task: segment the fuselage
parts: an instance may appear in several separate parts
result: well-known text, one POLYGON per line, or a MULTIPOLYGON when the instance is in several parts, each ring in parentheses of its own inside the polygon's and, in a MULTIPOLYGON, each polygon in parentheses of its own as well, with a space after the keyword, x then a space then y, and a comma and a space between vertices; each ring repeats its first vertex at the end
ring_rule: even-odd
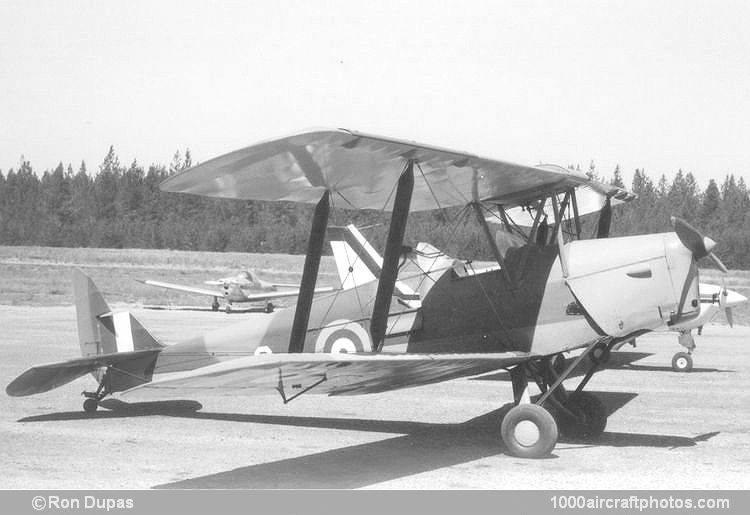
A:
MULTIPOLYGON (((620 338, 693 318, 699 314, 697 266, 689 250, 680 244, 674 233, 572 242, 563 248, 571 262, 569 276, 564 278, 557 246, 527 245, 509 250, 505 258, 508 275, 498 268, 476 273, 466 273, 465 267, 440 265, 430 270, 421 269, 411 262, 402 267, 399 278, 419 293, 421 305, 415 309, 393 297, 383 353, 495 353, 515 351, 549 355, 585 346, 602 337, 620 338)), ((264 353, 283 353, 288 351, 294 309, 282 309, 271 315, 244 321, 166 348, 159 355, 154 372, 158 373, 192 369, 236 357, 264 353)), ((371 352, 370 319, 378 282, 373 281, 353 288, 314 298, 303 352, 371 352)))

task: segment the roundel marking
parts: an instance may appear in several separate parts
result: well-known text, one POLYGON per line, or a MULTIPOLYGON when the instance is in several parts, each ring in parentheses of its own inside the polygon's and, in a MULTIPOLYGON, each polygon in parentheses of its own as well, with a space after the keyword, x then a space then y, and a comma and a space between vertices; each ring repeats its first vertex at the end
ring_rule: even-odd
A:
POLYGON ((326 325, 319 334, 315 346, 315 352, 336 353, 345 353, 370 352, 372 347, 369 335, 361 325, 347 320, 336 320, 326 325))

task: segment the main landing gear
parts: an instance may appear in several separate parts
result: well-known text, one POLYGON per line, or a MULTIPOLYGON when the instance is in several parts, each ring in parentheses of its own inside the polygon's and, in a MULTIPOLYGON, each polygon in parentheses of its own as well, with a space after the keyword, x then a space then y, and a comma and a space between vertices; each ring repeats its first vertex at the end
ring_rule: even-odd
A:
POLYGON ((273 303, 271 302, 267 302, 265 308, 265 312, 267 313, 271 313, 274 311, 275 307, 273 303))
POLYGON ((538 362, 524 363, 510 370, 516 406, 505 415, 501 425, 501 437, 511 455, 527 458, 540 458, 548 456, 555 446, 560 435, 567 439, 582 440, 595 439, 603 433, 607 422, 607 413, 603 404, 592 393, 582 391, 599 366, 609 357, 611 342, 607 341, 589 347, 565 368, 559 359, 546 358, 538 362), (587 373, 574 392, 567 392, 562 383, 587 355, 590 363, 587 373), (535 380, 542 393, 535 403, 531 403, 528 388, 528 378, 535 380))
POLYGON ((213 311, 218 311, 220 306, 219 303, 218 298, 214 297, 211 307, 213 311))
POLYGON ((83 391, 81 395, 86 398, 83 403, 83 410, 87 413, 93 413, 97 411, 99 403, 104 397, 110 393, 110 370, 108 367, 102 376, 96 392, 91 392, 83 391))

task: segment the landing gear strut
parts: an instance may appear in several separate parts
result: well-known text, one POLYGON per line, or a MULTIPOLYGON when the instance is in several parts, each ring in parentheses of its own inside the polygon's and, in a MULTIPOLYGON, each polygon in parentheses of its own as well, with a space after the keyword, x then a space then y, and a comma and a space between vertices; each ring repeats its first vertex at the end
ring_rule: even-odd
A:
POLYGON ((600 436, 606 427, 607 413, 603 404, 592 393, 582 391, 599 365, 609 357, 611 341, 605 341, 591 346, 569 364, 557 359, 546 358, 541 361, 516 366, 510 370, 516 406, 506 414, 501 426, 501 436, 510 454, 520 457, 531 458, 545 457, 554 449, 559 435, 576 439, 591 439, 600 436), (591 364, 583 379, 575 391, 568 393, 562 383, 587 356, 591 364), (532 377, 543 393, 535 404, 531 404, 528 389, 528 377, 532 377), (551 411, 543 406, 547 400, 551 406, 551 411))

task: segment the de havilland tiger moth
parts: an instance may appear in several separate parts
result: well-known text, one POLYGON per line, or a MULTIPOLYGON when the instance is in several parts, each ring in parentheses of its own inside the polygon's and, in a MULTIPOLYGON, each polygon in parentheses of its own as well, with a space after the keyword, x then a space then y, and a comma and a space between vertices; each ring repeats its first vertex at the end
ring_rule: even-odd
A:
POLYGON ((337 129, 321 129, 263 142, 217 157, 172 176, 160 185, 163 191, 223 198, 301 202, 315 205, 300 289, 295 308, 284 309, 167 346, 157 341, 127 312, 112 312, 91 281, 79 271, 73 274, 82 358, 30 368, 5 388, 10 396, 42 393, 92 372, 100 387, 86 394, 84 409, 91 411, 106 395, 192 393, 221 389, 234 396, 277 390, 285 403, 302 394, 354 395, 381 392, 507 369, 511 377, 514 405, 504 417, 498 432, 510 454, 533 458, 550 455, 560 434, 578 438, 596 438, 606 426, 605 406, 584 388, 614 345, 665 325, 674 327, 699 316, 698 259, 712 257, 715 243, 681 220, 673 218, 674 232, 626 237, 607 238, 613 205, 633 199, 628 191, 556 166, 525 166, 422 144, 337 129), (342 290, 313 296, 332 203, 348 209, 374 209, 390 212, 390 223, 381 265, 364 276, 352 265, 356 279, 342 281, 342 290), (477 220, 495 261, 484 270, 435 252, 429 245, 403 246, 409 212, 448 208, 477 220), (595 239, 582 239, 582 214, 599 211, 595 239), (570 391, 562 384, 581 362, 589 368, 576 388, 570 391), (507 237, 494 237, 485 219, 494 212, 507 237), (531 228, 524 229, 512 219, 519 209, 533 217, 531 228), (556 356, 578 348, 581 354, 560 368, 556 356), (542 391, 538 397, 529 396, 529 379, 542 391))

